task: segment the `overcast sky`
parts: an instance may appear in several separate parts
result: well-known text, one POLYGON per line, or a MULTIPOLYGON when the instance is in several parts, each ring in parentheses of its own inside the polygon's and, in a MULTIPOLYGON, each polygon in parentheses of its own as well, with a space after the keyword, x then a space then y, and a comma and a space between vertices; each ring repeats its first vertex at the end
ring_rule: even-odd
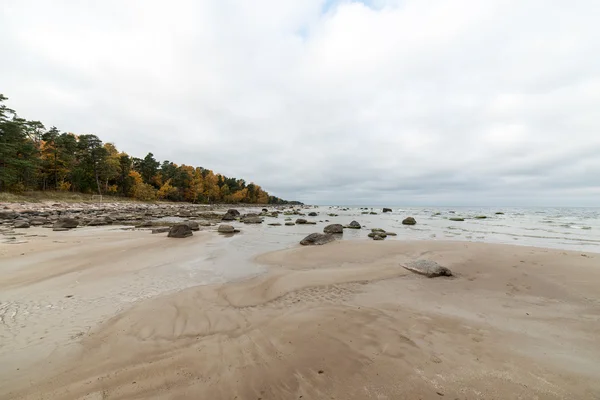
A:
POLYGON ((254 181, 273 194, 310 203, 416 205, 600 205, 600 0, 393 0, 351 1, 317 0, 214 0, 166 1, 0 0, 0 90, 21 116, 73 133, 92 133, 134 156, 143 157, 149 150, 159 159, 205 167, 226 175, 254 181))

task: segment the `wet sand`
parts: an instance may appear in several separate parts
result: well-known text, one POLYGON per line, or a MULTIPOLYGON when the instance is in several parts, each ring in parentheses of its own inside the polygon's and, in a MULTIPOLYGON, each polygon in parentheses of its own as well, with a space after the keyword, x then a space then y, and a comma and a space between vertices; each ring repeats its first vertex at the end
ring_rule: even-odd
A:
MULTIPOLYGON (((531 399, 591 399, 600 397, 600 254, 462 242, 342 241, 319 247, 296 247, 258 256, 255 261, 269 271, 258 276, 233 282, 196 286, 194 275, 174 273, 180 265, 207 253, 216 234, 204 231, 188 239, 176 240, 144 232, 106 231, 89 229, 60 235, 52 233, 26 244, 0 247, 0 316, 0 398, 55 399, 301 399, 531 399), (431 259, 451 269, 456 277, 429 279, 409 272, 400 265, 415 259, 431 259)), ((224 264, 219 268, 237 270, 241 266, 224 264)), ((202 264, 202 256, 190 271, 202 264)))

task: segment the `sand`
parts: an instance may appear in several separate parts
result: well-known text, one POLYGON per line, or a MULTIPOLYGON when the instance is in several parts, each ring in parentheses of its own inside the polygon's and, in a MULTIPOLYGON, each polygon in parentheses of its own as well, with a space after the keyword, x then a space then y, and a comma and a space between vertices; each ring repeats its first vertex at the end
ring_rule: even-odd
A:
POLYGON ((259 256, 254 262, 268 267, 268 273, 241 281, 176 289, 174 285, 157 285, 153 275, 169 279, 163 267, 181 263, 203 250, 213 234, 208 232, 178 241, 141 232, 73 231, 58 244, 53 234, 28 244, 0 247, 0 316, 0 399, 253 399, 600 399, 600 255, 533 248, 461 242, 342 241, 316 247, 297 247, 259 256), (431 279, 409 272, 400 266, 415 259, 431 259, 451 269, 457 276, 431 279), (134 296, 126 300, 127 287, 134 296), (44 301, 54 306, 47 312, 44 301), (156 289, 144 291, 152 283, 156 289))

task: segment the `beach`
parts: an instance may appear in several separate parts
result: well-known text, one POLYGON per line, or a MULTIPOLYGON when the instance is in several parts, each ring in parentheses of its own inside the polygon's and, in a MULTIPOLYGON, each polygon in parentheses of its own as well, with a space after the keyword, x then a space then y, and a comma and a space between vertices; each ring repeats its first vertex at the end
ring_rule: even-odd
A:
POLYGON ((63 233, 39 227, 29 228, 20 243, 0 245, 0 318, 0 399, 141 399, 145 398, 254 399, 520 399, 588 399, 600 397, 600 257, 599 253, 465 241, 388 239, 379 243, 366 238, 367 230, 345 231, 340 240, 321 246, 298 246, 297 240, 310 231, 323 231, 317 216, 317 225, 289 227, 233 223, 243 231, 236 236, 217 235, 215 226, 206 226, 186 239, 172 239, 144 228, 117 225, 80 227, 63 233), (427 278, 402 268, 413 260, 435 261, 454 272, 452 277, 427 278))
MULTIPOLYGON (((499 246, 434 242, 402 246, 397 242, 353 244, 343 241, 329 246, 288 250, 265 255, 257 261, 274 266, 268 275, 233 284, 192 288, 144 302, 111 319, 81 338, 80 349, 71 349, 72 355, 51 354, 39 368, 43 371, 26 377, 48 375, 49 366, 63 363, 64 372, 23 392, 33 398, 139 398, 150 397, 251 398, 256 394, 265 398, 291 398, 296 395, 320 398, 373 398, 377 396, 434 398, 440 393, 461 398, 517 398, 534 394, 544 398, 589 398, 593 393, 598 344, 593 332, 597 327, 597 301, 593 302, 594 285, 578 287, 575 295, 567 279, 548 279, 548 272, 558 273, 552 262, 555 252, 499 246), (459 277, 441 281, 419 277, 398 269, 395 265, 426 252, 452 267, 459 277), (489 262, 513 264, 507 272, 492 268, 489 262), (484 258, 476 269, 469 268, 468 258, 484 258), (545 279, 538 279, 541 267, 547 268, 545 279)), ((576 262, 573 278, 579 281, 594 264, 584 256, 560 253, 562 262, 576 262)), ((9 387, 19 381, 14 375, 9 387)))

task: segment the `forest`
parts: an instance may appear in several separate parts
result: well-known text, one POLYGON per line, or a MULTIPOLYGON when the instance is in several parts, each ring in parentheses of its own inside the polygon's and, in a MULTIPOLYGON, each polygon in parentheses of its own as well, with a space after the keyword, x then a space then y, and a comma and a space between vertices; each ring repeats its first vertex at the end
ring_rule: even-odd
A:
POLYGON ((224 176, 208 169, 165 161, 161 162, 155 159, 153 154, 149 153, 143 158, 133 157, 121 151, 112 143, 104 143, 94 134, 76 134, 59 131, 56 127, 47 128, 39 121, 31 121, 18 117, 17 113, 5 105, 7 98, 0 93, 0 191, 19 193, 33 190, 75 192, 128 197, 143 201, 163 200, 204 203, 289 204, 284 200, 270 195, 259 186, 253 183, 248 184, 242 179, 224 176))

